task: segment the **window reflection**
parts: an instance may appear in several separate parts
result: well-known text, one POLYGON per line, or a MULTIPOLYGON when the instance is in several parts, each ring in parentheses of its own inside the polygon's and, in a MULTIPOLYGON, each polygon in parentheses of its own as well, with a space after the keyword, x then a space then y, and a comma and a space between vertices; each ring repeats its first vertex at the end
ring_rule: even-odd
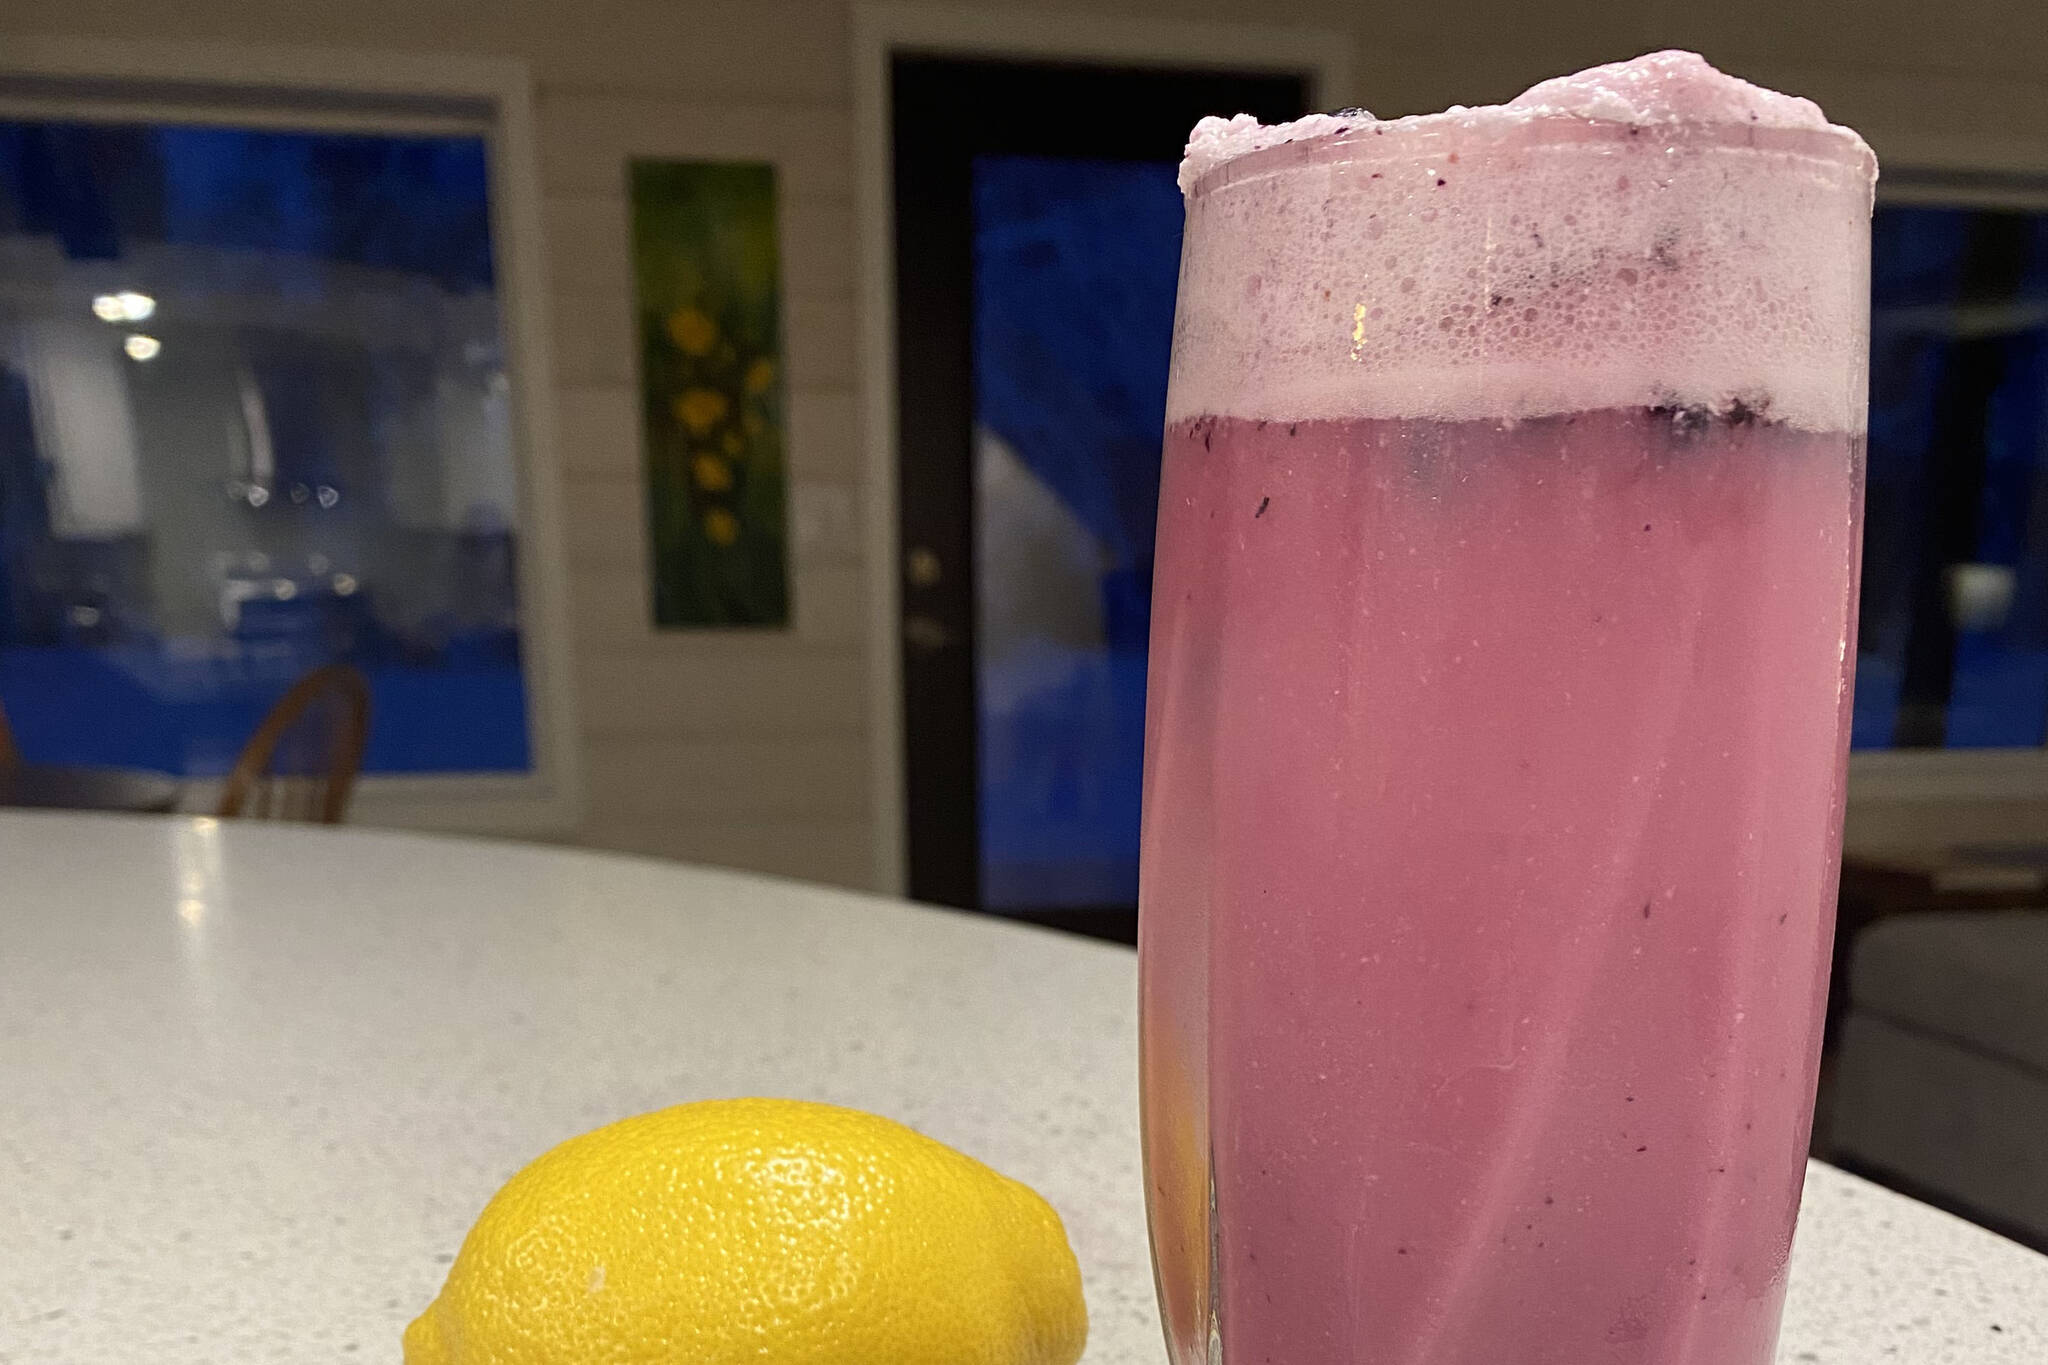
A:
POLYGON ((2035 747, 2048 731, 2048 213, 1914 205, 1882 205, 1874 219, 1870 446, 1854 740, 1858 747, 2035 747))
POLYGON ((1135 906, 1149 604, 1165 389, 1183 212, 1173 164, 1043 156, 981 156, 974 159, 976 626, 982 905, 997 910, 1135 906))
POLYGON ((0 695, 26 757, 37 762, 134 765, 194 776, 223 772, 265 708, 295 677, 320 664, 346 659, 372 680, 369 771, 522 771, 529 766, 514 568, 518 498, 482 139, 128 124, 0 122, 0 695))

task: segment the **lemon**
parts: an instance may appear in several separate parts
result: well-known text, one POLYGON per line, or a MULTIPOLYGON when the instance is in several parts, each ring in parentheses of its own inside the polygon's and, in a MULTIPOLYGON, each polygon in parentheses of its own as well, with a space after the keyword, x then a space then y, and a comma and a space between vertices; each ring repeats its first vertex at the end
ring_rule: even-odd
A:
POLYGON ((623 1120, 555 1147, 519 1172, 490 1200, 466 1239, 439 1296, 404 1333, 405 1365, 899 1365, 1075 1365, 1087 1335, 1078 1266, 1058 1216, 1038 1194, 952 1149, 887 1119, 833 1105, 744 1098, 693 1103, 623 1120))

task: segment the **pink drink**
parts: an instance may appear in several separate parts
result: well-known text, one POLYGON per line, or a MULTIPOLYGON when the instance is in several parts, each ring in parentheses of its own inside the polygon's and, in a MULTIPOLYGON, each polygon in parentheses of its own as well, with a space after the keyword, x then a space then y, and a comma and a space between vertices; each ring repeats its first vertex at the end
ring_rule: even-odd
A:
POLYGON ((1763 1365, 1772 1355, 1806 1147, 1837 874, 1860 506, 1869 154, 1815 111, 1669 54, 1538 88, 1525 106, 1350 128, 1229 160, 1196 146, 1162 492, 1148 736, 1141 936, 1148 1193, 1164 1317, 1176 1361, 1249 1365, 1763 1365), (1619 89, 1631 119, 1584 108, 1619 89))

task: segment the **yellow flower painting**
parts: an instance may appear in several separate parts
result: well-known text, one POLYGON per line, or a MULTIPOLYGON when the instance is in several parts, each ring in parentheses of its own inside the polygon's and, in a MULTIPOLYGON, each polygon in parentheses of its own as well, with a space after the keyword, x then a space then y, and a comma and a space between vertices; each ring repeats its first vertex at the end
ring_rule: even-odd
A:
POLYGON ((642 364, 642 400, 655 624, 660 627, 775 627, 789 624, 779 270, 774 169, 761 164, 634 161, 630 166, 634 266, 642 364))

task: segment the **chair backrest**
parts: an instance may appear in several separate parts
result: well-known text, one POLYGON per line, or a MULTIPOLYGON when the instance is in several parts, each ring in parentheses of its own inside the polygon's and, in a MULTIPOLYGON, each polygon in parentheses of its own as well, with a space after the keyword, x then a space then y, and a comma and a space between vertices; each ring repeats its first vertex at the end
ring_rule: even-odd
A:
POLYGON ((300 678, 270 710, 243 748, 227 780, 218 810, 219 816, 337 823, 342 820, 364 751, 368 724, 368 685, 362 675, 351 666, 336 664, 317 668, 300 678))
POLYGON ((15 743, 4 705, 0 703, 0 774, 10 770, 20 765, 20 755, 15 743))

